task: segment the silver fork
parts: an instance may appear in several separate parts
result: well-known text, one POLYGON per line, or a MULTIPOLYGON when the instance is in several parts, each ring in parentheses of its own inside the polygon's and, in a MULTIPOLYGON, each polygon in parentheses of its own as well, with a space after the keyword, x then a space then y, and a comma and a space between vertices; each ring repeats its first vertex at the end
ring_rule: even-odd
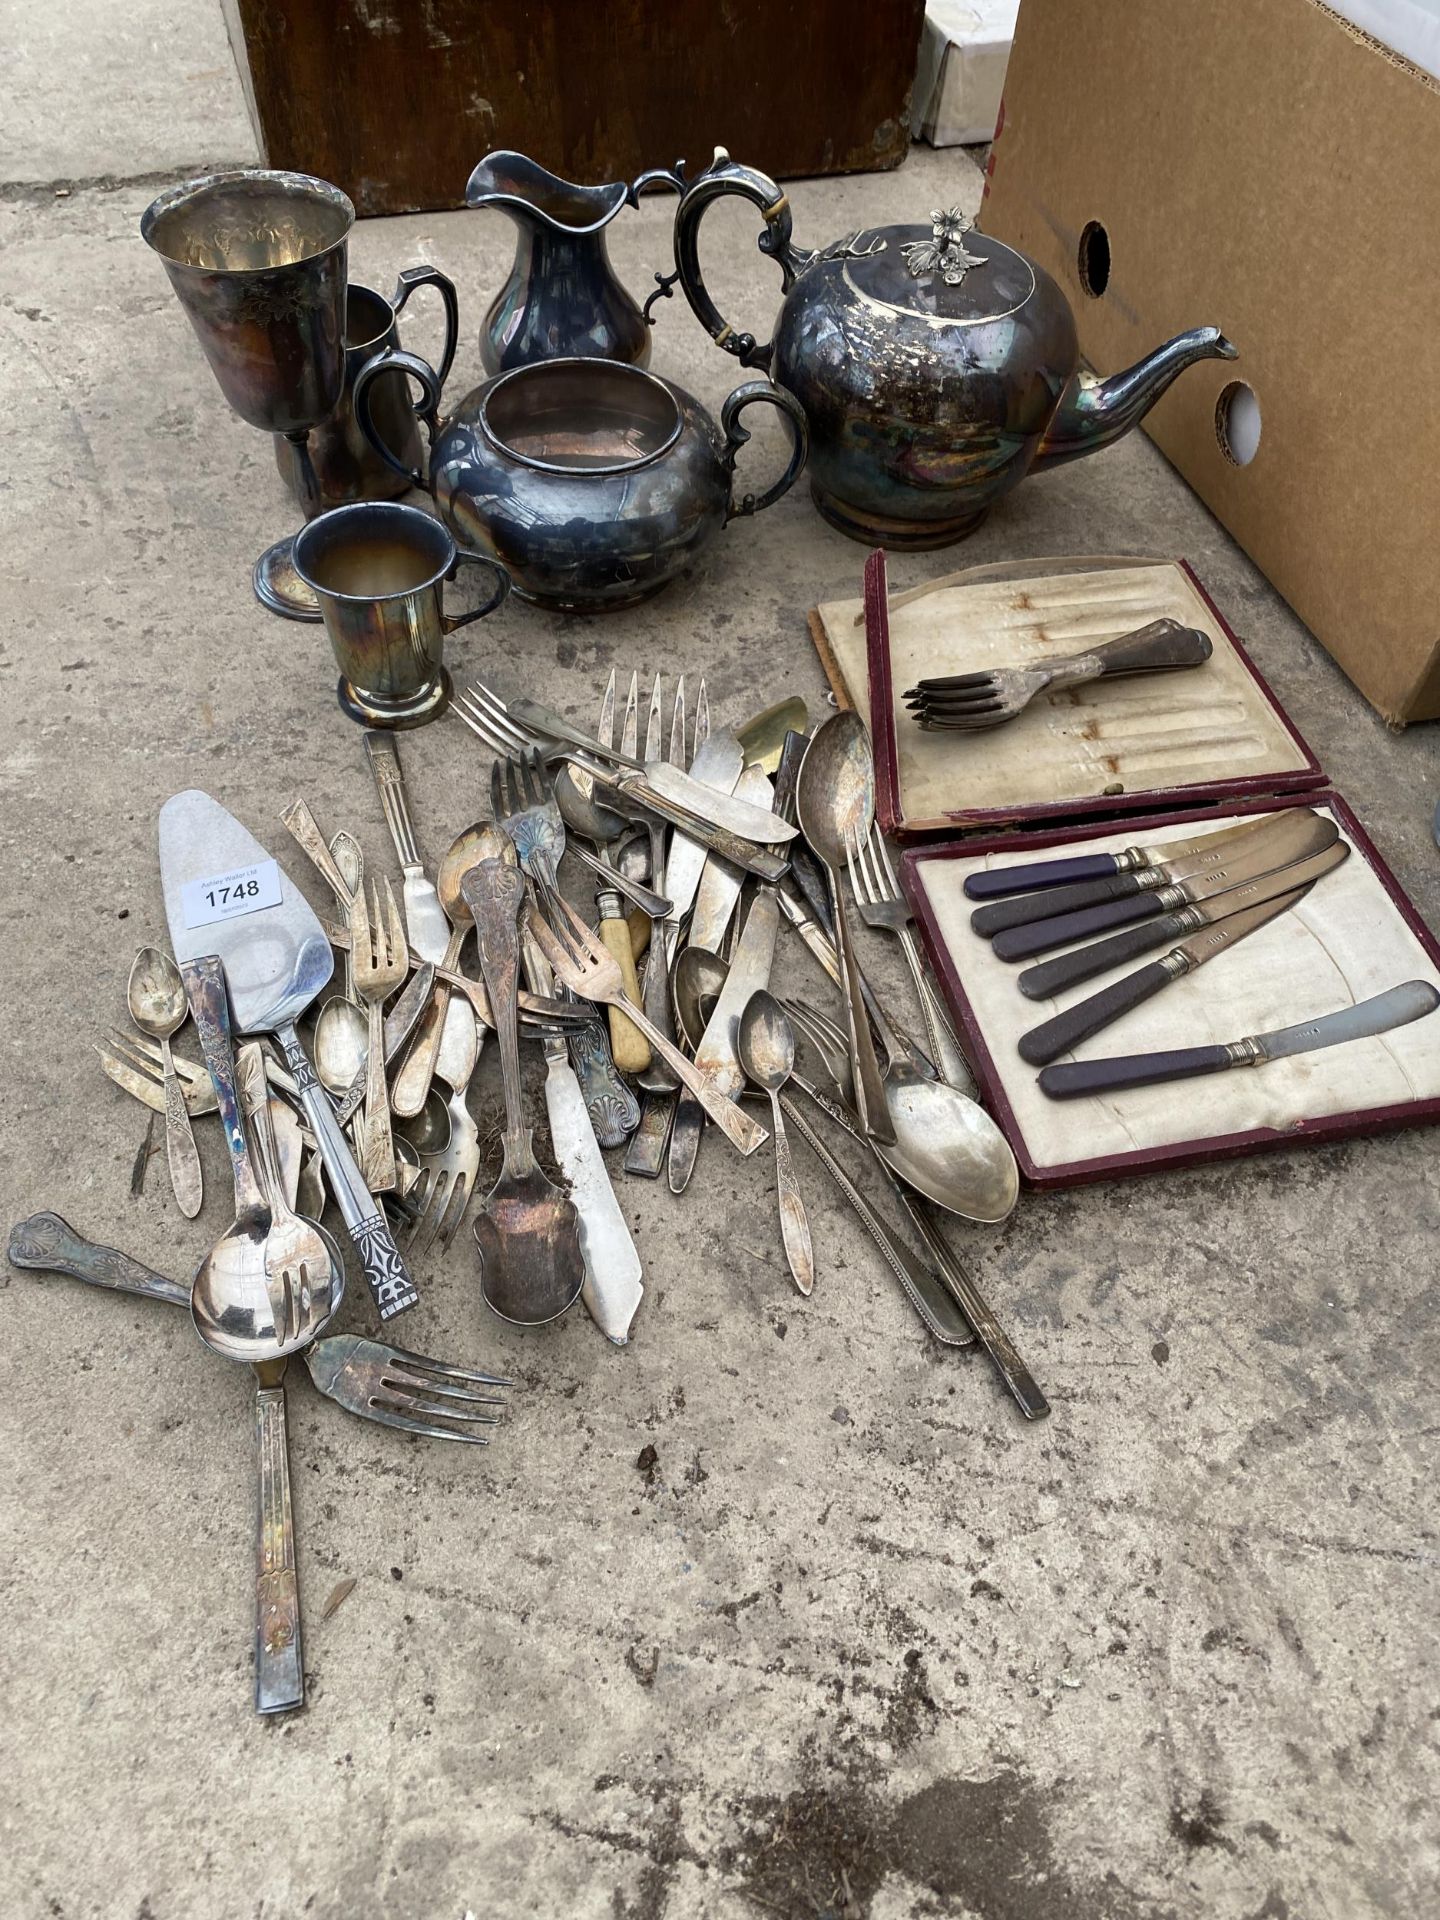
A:
POLYGON ((663 1055, 674 1072, 740 1153, 749 1155, 769 1137, 768 1132, 730 1100, 709 1075, 700 1071, 648 1023, 642 1011, 625 998, 619 964, 562 897, 556 896, 557 919, 553 925, 532 912, 529 924, 553 971, 572 990, 598 1004, 618 1005, 663 1055))
MULTIPOLYGON (((491 777, 492 816, 511 838, 523 871, 533 881, 544 908, 550 903, 558 886, 558 867, 567 849, 565 827, 549 772, 536 750, 527 748, 518 760, 500 759, 493 763, 491 777)), ((632 1133, 640 1117, 639 1105, 627 1083, 616 1072, 603 1025, 593 1018, 584 1028, 569 1036, 571 1064, 579 1081, 595 1135, 602 1147, 617 1147, 632 1133)), ((533 988, 535 978, 549 979, 543 962, 539 976, 526 969, 533 988)))
POLYGON ((979 731, 1000 725, 1016 717, 1039 693, 1058 691, 1110 675, 1172 670, 1200 666, 1211 656, 1212 644, 1204 633, 1164 617, 1119 638, 1095 646, 1081 654, 1019 667, 1006 667, 923 680, 903 696, 920 728, 979 731))
POLYGON ((417 1154, 421 1174, 406 1197, 416 1214, 404 1240, 406 1250, 422 1255, 437 1245, 442 1252, 449 1250, 473 1194, 481 1162, 478 1128, 467 1106, 464 1087, 449 1090, 445 1104, 450 1123, 449 1139, 441 1152, 417 1154))
MULTIPOLYGON (((624 1345, 643 1296, 641 1264, 601 1154, 592 1102, 587 1098, 564 1039, 546 1039, 542 1048, 546 1064, 545 1097, 554 1155, 569 1185, 577 1215, 584 1266, 582 1299, 595 1324, 615 1344, 624 1345)), ((565 828, 547 776, 536 755, 519 762, 497 762, 491 776, 495 819, 512 841, 523 873, 550 917, 558 917, 556 872, 565 847, 565 828)), ((532 991, 547 992, 551 984, 549 966, 533 937, 522 932, 521 956, 532 991)), ((638 1107, 611 1067, 611 1083, 638 1118, 638 1107)), ((597 1023, 593 1031, 603 1049, 603 1031, 597 1023)), ((602 1109, 601 1121, 614 1116, 602 1109)))
MULTIPOLYGON (((432 1438, 487 1446, 489 1436, 471 1429, 498 1424, 504 1403, 499 1394, 513 1383, 503 1378, 443 1363, 355 1334, 326 1335, 301 1351, 315 1388, 349 1412, 374 1422, 432 1438)), ((46 1212, 19 1222, 11 1230, 7 1257, 15 1267, 62 1273, 98 1287, 142 1296, 189 1309, 191 1287, 160 1274, 122 1252, 87 1241, 56 1214, 46 1212)))
POLYGON ((926 974, 912 930, 913 914, 898 885, 880 829, 873 827, 866 842, 847 844, 847 860, 852 891, 862 919, 871 927, 896 934, 911 975, 925 1026, 932 1061, 943 1079, 962 1092, 973 1093, 975 1084, 957 1040, 926 974))

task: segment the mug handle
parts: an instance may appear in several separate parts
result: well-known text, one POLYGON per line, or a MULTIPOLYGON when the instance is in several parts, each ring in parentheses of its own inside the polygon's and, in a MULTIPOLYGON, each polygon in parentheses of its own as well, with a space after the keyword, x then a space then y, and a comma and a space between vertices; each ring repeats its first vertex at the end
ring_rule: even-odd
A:
POLYGON ((424 358, 407 351, 386 347, 364 364, 356 378, 353 394, 355 416, 365 440, 390 468, 421 490, 428 490, 427 474, 409 466, 388 447, 378 433, 372 417, 370 387, 381 373, 395 368, 413 377, 422 388, 422 398, 413 410, 426 427, 432 449, 439 428, 440 378, 424 358))
POLYGON ((446 578, 452 578, 460 564, 473 564, 489 568, 496 577, 497 585, 490 599, 476 609, 462 615, 442 614, 442 626, 447 633, 483 618, 503 604, 510 590, 511 580, 507 570, 490 557, 463 547, 457 547, 456 557, 446 578))
POLYGON ((721 463, 732 478, 731 498, 727 508, 726 521, 754 514, 773 504, 788 491, 803 468, 808 456, 808 426, 802 406, 788 390, 757 379, 735 389, 723 404, 721 418, 726 438, 726 448, 721 463), (734 501, 733 478, 737 452, 752 436, 739 422, 739 415, 746 406, 762 401, 776 407, 788 423, 792 438, 792 448, 789 464, 779 480, 762 495, 746 494, 737 506, 734 501))
POLYGON ((440 270, 427 264, 401 269, 391 301, 392 310, 398 316, 418 287, 433 285, 440 294, 444 305, 446 333, 443 352, 435 378, 442 389, 451 370, 458 342, 459 311, 457 290, 452 280, 440 270))

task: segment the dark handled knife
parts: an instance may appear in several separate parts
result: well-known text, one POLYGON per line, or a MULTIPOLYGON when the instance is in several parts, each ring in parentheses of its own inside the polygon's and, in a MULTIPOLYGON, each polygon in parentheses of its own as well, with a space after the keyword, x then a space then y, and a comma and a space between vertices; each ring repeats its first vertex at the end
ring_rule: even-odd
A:
POLYGON ((1109 938, 1085 945, 1029 968, 1020 974, 1016 983, 1027 998, 1043 1000, 1154 949, 1169 945, 1174 939, 1324 876, 1349 857, 1349 844, 1340 839, 1315 855, 1201 902, 1127 928, 1109 938))
POLYGON ((1164 955, 1024 1034, 1017 1045, 1022 1058, 1032 1065, 1043 1067, 1136 1007, 1176 979, 1195 970, 1297 904, 1308 889, 1302 887, 1229 917, 1191 938, 1181 942, 1164 955))
MULTIPOLYGON (((1005 930, 1185 882, 1241 859, 1280 835, 1282 844, 1291 822, 1314 821, 1318 816, 1308 811, 1260 816, 1232 841, 1137 870, 996 901, 976 909, 971 915, 971 929, 987 939, 1005 930)), ((1283 864, 1285 854, 1268 864, 1283 864)))
POLYGON ((1228 844, 1252 830, 1253 822, 1248 822, 1187 840, 1146 847, 1136 846, 1109 853, 1063 857, 1055 860, 1006 866, 971 874, 964 882, 964 894, 973 899, 992 899, 1078 881, 1094 880, 1174 861, 1228 844))
POLYGON ((1189 880, 997 933, 991 947, 997 957, 1011 962, 1087 939, 1112 927, 1126 925, 1211 898, 1266 874, 1279 872, 1336 844, 1340 836, 1334 820, 1302 812, 1298 817, 1284 817, 1250 841, 1242 843, 1223 864, 1213 866, 1189 880))
POLYGON ((1384 1033, 1430 1014, 1440 1003, 1440 990, 1427 981, 1411 980, 1342 1010, 1302 1024, 1224 1044, 1046 1066, 1038 1076, 1038 1085, 1049 1097, 1061 1099, 1215 1073, 1241 1066, 1254 1066, 1384 1033))

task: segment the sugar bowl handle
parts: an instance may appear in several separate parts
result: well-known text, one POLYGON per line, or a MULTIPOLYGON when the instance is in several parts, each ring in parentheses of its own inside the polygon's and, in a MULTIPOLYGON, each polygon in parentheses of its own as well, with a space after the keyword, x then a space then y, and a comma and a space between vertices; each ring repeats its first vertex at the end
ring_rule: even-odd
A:
POLYGON ((721 418, 726 438, 726 448, 723 463, 732 480, 732 493, 726 516, 727 521, 759 512, 775 502, 788 491, 803 468, 808 456, 808 425, 801 405, 789 392, 766 381, 757 380, 743 385, 732 392, 723 404, 721 418), (789 463, 778 481, 759 497, 747 493, 737 504, 733 491, 733 475, 738 451, 751 437, 748 429, 740 424, 739 417, 744 408, 758 401, 773 405, 785 419, 790 429, 792 445, 789 463))
POLYGON ((409 466, 393 452, 380 435, 372 417, 370 387, 383 371, 397 369, 414 378, 422 388, 422 398, 414 407, 415 415, 426 427, 432 449, 440 425, 439 414, 442 378, 422 357, 408 351, 386 347, 364 364, 355 380, 353 402, 356 420, 367 443, 388 466, 421 490, 428 490, 428 477, 420 470, 409 466))

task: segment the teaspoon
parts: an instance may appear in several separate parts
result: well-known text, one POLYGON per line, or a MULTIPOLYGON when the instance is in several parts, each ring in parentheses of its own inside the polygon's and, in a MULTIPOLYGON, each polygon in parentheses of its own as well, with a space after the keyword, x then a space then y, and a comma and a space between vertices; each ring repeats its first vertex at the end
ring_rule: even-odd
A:
POLYGON ((170 1043, 172 1035, 184 1024, 188 1013, 183 980, 171 955, 154 946, 141 949, 132 966, 127 989, 128 1010, 137 1028, 160 1043, 165 1107, 167 1155, 172 1187, 179 1209, 189 1219, 200 1212, 203 1193, 201 1168, 183 1092, 176 1073, 170 1043))
POLYGON ((787 1014, 772 995, 762 989, 753 994, 740 1015, 737 1047, 742 1065, 752 1082, 768 1095, 771 1108, 782 1238, 790 1271, 800 1292, 809 1297, 814 1283, 814 1259, 808 1220, 792 1163, 781 1105, 781 1091, 794 1069, 795 1035, 787 1014))

